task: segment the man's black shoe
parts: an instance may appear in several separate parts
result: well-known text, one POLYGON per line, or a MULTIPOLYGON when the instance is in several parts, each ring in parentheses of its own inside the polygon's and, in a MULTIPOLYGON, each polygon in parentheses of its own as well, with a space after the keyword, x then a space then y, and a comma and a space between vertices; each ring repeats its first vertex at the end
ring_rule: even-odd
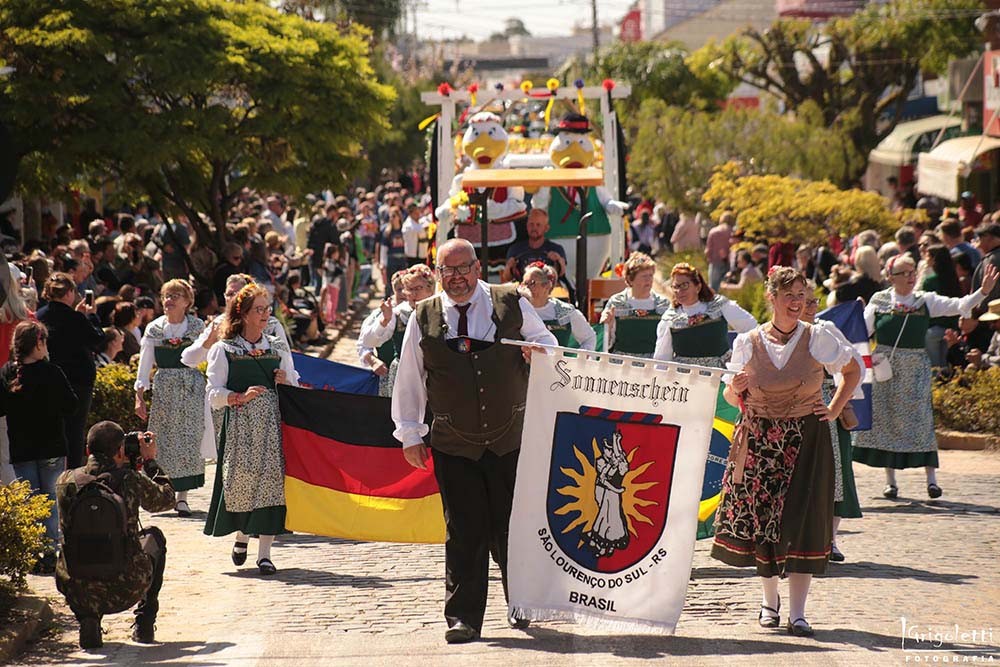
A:
POLYGON ((99 618, 84 618, 80 620, 79 645, 81 649, 93 649, 103 647, 100 619, 99 618))
POLYGON ((133 625, 132 638, 134 642, 145 644, 150 644, 155 643, 155 626, 153 621, 136 618, 133 625))
POLYGON ((512 614, 508 616, 508 625, 513 629, 522 630, 527 629, 530 625, 530 620, 526 619, 521 619, 515 618, 512 614))
POLYGON ((451 627, 446 631, 445 638, 447 643, 452 644, 467 643, 475 640, 479 638, 479 633, 473 628, 459 620, 455 625, 451 627))

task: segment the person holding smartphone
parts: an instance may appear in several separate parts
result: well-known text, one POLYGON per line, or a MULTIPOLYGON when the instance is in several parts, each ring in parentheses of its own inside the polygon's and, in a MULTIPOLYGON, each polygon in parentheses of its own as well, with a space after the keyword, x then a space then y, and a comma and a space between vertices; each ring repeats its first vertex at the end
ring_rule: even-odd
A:
POLYGON ((74 468, 84 465, 85 432, 86 422, 92 400, 96 371, 94 354, 104 343, 104 333, 92 306, 77 293, 76 284, 71 276, 60 271, 48 276, 43 289, 43 297, 49 302, 38 311, 37 317, 49 330, 48 348, 50 361, 61 369, 70 383, 79 400, 73 414, 65 418, 64 426, 67 443, 67 468, 74 468))

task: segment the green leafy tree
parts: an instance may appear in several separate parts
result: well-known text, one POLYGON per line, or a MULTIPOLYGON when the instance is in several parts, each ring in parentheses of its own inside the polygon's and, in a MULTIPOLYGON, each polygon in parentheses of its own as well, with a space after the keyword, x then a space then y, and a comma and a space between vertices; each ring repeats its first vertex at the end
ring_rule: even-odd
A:
POLYGON ((366 150, 369 163, 369 177, 375 180, 384 170, 407 166, 424 157, 428 141, 426 132, 419 129, 420 122, 436 111, 421 101, 420 96, 422 91, 434 90, 445 77, 412 81, 405 78, 390 68, 385 58, 377 50, 373 60, 380 81, 392 87, 395 92, 395 98, 387 115, 388 128, 379 139, 368 144, 366 150))
POLYGON ((746 173, 792 175, 815 180, 841 181, 864 161, 855 151, 850 139, 844 133, 824 126, 818 108, 805 103, 796 118, 765 109, 727 109, 717 113, 687 111, 655 99, 644 102, 635 124, 637 131, 628 165, 629 179, 645 192, 678 207, 693 210, 705 207, 700 198, 717 167, 732 160, 738 161, 746 173))
POLYGON ((732 89, 732 81, 720 72, 706 68, 693 70, 688 62, 689 55, 684 46, 678 43, 646 42, 617 42, 601 50, 597 64, 578 58, 572 59, 559 71, 559 76, 570 83, 577 78, 582 78, 593 86, 607 78, 632 85, 632 93, 627 99, 618 101, 618 107, 627 123, 646 99, 657 99, 673 105, 694 109, 717 109, 719 100, 724 99, 732 89))
POLYGON ((309 19, 329 21, 343 24, 358 23, 370 29, 375 37, 392 37, 395 33, 394 27, 404 12, 403 0, 283 0, 280 7, 287 12, 294 13, 309 19))
POLYGON ((57 4, 23 0, 6 0, 0 7, 0 54, 16 71, 0 83, 0 113, 10 124, 19 154, 28 158, 26 189, 52 182, 115 180, 125 190, 148 195, 157 203, 189 217, 201 241, 217 246, 224 240, 226 213, 244 185, 296 194, 321 187, 341 187, 364 168, 363 144, 382 137, 394 92, 377 81, 368 58, 367 32, 358 26, 344 29, 278 12, 265 4, 206 0, 66 0, 57 4), (204 213, 215 229, 198 217, 204 213))
MULTIPOLYGON (((900 117, 906 98, 916 83, 921 71, 943 73, 950 59, 966 56, 981 49, 981 39, 972 21, 984 9, 981 0, 893 0, 887 4, 871 3, 852 15, 820 24, 805 20, 778 19, 765 31, 749 28, 719 43, 709 43, 692 60, 701 72, 715 72, 733 80, 748 83, 772 94, 788 109, 794 111, 809 101, 821 110, 826 126, 837 126, 848 132, 858 153, 865 156, 893 129, 900 117)), ((859 164, 852 176, 857 177, 865 167, 859 164)))
POLYGON ((880 194, 856 189, 843 190, 825 181, 817 181, 783 176, 746 173, 740 164, 731 162, 717 169, 703 198, 713 208, 712 215, 715 219, 727 210, 736 211, 740 227, 746 238, 780 239, 800 244, 824 244, 832 234, 847 238, 867 229, 874 229, 884 236, 891 234, 897 227, 896 217, 889 211, 886 200, 880 194))

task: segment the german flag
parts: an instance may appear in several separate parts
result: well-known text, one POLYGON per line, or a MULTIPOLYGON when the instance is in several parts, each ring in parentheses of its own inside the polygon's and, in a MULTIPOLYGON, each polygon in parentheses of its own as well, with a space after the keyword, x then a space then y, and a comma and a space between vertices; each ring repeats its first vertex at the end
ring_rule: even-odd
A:
POLYGON ((293 531, 355 540, 409 543, 444 543, 445 531, 440 495, 430 460, 426 471, 413 468, 403 458, 400 443, 392 437, 393 425, 390 414, 390 398, 308 389, 280 385, 279 392, 285 462, 286 529, 293 531))

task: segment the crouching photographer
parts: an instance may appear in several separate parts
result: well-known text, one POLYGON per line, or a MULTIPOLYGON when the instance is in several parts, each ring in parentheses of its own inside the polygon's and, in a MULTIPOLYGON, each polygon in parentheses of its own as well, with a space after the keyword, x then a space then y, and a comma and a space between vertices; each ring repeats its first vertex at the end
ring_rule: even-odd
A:
POLYGON ((157 446, 155 433, 124 433, 119 425, 108 420, 92 426, 87 435, 88 458, 85 467, 65 471, 57 481, 56 492, 64 543, 56 568, 56 583, 80 624, 80 647, 85 649, 102 647, 101 617, 124 611, 137 604, 132 640, 142 643, 153 643, 159 590, 162 585, 166 552, 165 537, 157 527, 142 529, 139 523, 139 506, 151 512, 166 511, 174 506, 174 491, 169 479, 156 463, 157 446))

